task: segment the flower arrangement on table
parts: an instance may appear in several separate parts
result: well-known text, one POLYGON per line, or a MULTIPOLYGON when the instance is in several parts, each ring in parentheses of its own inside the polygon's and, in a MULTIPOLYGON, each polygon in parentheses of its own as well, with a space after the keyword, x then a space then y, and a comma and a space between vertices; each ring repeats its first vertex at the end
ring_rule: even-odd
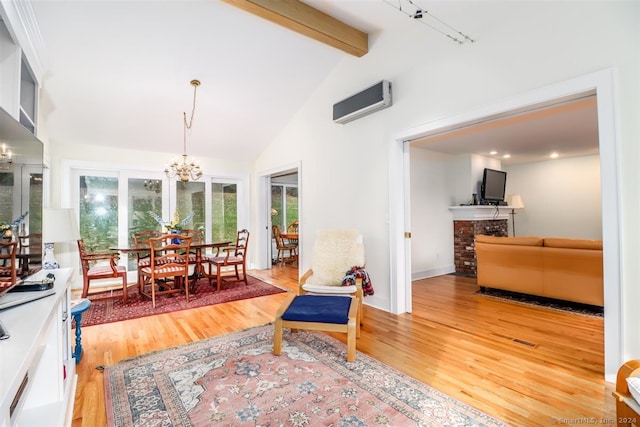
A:
POLYGON ((16 219, 10 224, 5 224, 7 223, 0 224, 0 234, 5 237, 12 237, 13 235, 12 229, 17 229, 24 220, 28 214, 30 212, 28 211, 24 213, 16 219))
POLYGON ((182 229, 190 222, 194 215, 193 212, 183 219, 181 221, 177 210, 176 210, 171 221, 167 221, 163 220, 160 216, 153 212, 148 210, 148 212, 156 221, 159 225, 163 227, 167 232, 172 233, 179 234, 182 229))

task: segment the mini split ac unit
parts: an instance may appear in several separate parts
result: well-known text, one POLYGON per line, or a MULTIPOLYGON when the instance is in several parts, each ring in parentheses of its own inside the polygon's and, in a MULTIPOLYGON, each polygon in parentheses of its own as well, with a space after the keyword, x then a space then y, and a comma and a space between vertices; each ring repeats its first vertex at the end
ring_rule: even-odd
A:
POLYGON ((388 107, 392 106, 391 85, 389 81, 383 80, 370 87, 333 105, 333 122, 344 124, 388 107))

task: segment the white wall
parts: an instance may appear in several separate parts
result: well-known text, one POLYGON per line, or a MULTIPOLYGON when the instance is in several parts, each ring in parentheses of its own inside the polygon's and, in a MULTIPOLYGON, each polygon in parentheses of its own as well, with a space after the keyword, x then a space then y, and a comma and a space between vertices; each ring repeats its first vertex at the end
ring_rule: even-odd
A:
MULTIPOLYGON (((533 236, 602 239, 599 156, 588 156, 507 166, 484 161, 495 159, 474 155, 451 156, 419 148, 411 147, 411 271, 413 280, 455 272, 453 244, 453 222, 449 206, 468 203, 472 199, 468 195, 469 188, 474 188, 476 181, 481 180, 484 167, 507 170, 506 194, 516 193, 521 195, 526 209, 518 210, 515 219, 517 236, 533 236), (466 198, 456 194, 456 187, 464 187, 466 198)), ((512 235, 512 222, 510 218, 508 235, 512 235)))
MULTIPOLYGON (((461 29, 473 27, 477 43, 457 46, 441 36, 409 21, 402 28, 371 36, 369 53, 361 58, 345 57, 272 144, 255 162, 255 174, 298 160, 302 163, 301 252, 309 254, 317 229, 329 227, 357 227, 364 232, 368 267, 377 295, 365 298, 365 303, 388 309, 391 303, 389 213, 388 192, 403 190, 389 187, 388 168, 389 146, 394 136, 420 124, 476 109, 480 106, 528 91, 611 67, 616 71, 619 175, 621 204, 622 298, 626 305, 624 312, 624 355, 640 357, 640 337, 632 331, 640 321, 640 314, 631 307, 631 302, 640 300, 640 288, 634 285, 640 273, 639 251, 635 243, 639 233, 636 219, 640 216, 638 201, 640 126, 639 78, 640 4, 635 2, 488 2, 450 2, 437 4, 446 17, 447 7, 467 9, 467 21, 455 23, 461 29), (331 123, 331 105, 383 78, 390 79, 394 89, 394 103, 392 107, 345 125, 331 123)), ((303 255, 301 263, 302 271, 310 264, 303 255)), ((257 212, 252 220, 257 224, 257 212)))
MULTIPOLYGON (((448 208, 452 203, 458 176, 469 176, 469 169, 465 161, 460 168, 460 157, 437 153, 428 150, 411 148, 411 252, 412 280, 455 272, 454 257, 453 226, 451 213, 448 208)), ((467 184, 464 189, 468 190, 468 180, 464 180, 467 184)))
POLYGON ((571 238, 602 239, 602 225, 600 179, 600 164, 598 156, 585 156, 573 158, 538 162, 504 167, 507 172, 507 194, 521 194, 525 208, 518 210, 515 219, 516 234, 520 236, 565 237, 571 238))

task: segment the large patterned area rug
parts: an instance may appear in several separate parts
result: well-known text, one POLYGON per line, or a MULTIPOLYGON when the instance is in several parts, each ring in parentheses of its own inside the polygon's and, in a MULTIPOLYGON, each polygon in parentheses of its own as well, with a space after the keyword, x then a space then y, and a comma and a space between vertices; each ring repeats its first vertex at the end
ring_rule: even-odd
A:
POLYGON ((505 426, 500 421, 405 375, 359 352, 355 363, 345 362, 346 346, 341 342, 320 332, 300 331, 294 334, 285 332, 282 355, 273 356, 273 325, 266 325, 132 358, 104 369, 104 380, 108 425, 113 426, 371 426, 505 426))
POLYGON ((188 304, 183 293, 169 294, 156 297, 156 308, 153 308, 151 300, 146 298, 139 294, 137 286, 130 286, 128 290, 128 300, 126 305, 121 298, 109 300, 92 301, 90 308, 82 315, 82 327, 132 319, 205 306, 285 292, 285 290, 274 286, 252 276, 248 276, 248 286, 241 282, 232 284, 224 285, 219 293, 215 289, 215 281, 211 287, 207 278, 198 280, 194 286, 190 286, 190 295, 188 304))

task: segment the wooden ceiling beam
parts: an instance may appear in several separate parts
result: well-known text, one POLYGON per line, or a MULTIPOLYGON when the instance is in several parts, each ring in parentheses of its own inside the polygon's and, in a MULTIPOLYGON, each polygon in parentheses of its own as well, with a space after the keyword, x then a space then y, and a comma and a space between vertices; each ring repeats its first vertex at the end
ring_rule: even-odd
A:
POLYGON ((368 51, 368 35, 363 32, 340 21, 298 0, 222 0, 225 2, 287 28, 358 57, 365 55, 368 51))

